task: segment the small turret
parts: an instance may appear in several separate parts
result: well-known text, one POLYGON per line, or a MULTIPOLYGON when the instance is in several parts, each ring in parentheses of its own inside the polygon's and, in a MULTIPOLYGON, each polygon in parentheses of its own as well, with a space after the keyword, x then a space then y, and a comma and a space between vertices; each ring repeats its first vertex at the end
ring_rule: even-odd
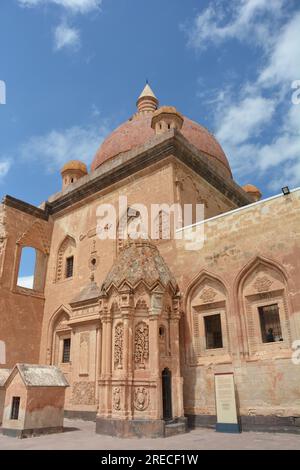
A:
POLYGON ((254 202, 256 202, 260 200, 262 196, 262 194, 259 189, 255 186, 251 184, 247 184, 242 187, 242 189, 246 192, 247 192, 254 202))
POLYGON ((75 182, 82 177, 88 174, 87 166, 82 162, 77 160, 71 160, 65 164, 61 170, 62 180, 62 188, 63 190, 71 184, 75 182))
POLYGON ((183 116, 177 111, 175 107, 171 106, 162 106, 154 113, 152 119, 151 126, 155 131, 156 134, 161 134, 169 130, 174 129, 181 130, 184 120, 183 116))

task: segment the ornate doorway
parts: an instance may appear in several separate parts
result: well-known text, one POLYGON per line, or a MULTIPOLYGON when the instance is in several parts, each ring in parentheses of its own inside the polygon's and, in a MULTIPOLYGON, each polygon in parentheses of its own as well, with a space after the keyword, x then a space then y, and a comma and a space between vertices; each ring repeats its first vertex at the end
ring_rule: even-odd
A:
POLYGON ((162 387, 163 409, 163 418, 165 421, 169 421, 173 419, 172 410, 172 383, 171 371, 167 368, 165 368, 162 373, 162 387))

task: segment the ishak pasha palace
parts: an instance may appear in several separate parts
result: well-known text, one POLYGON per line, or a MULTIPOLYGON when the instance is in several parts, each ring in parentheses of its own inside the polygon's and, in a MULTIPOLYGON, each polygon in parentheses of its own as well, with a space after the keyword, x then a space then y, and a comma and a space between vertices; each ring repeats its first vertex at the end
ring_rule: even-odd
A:
POLYGON ((215 427, 218 420, 218 405, 226 412, 225 389, 216 388, 216 378, 229 376, 233 379, 237 420, 240 430, 300 432, 300 343, 300 190, 286 188, 276 196, 263 200, 259 189, 250 184, 241 187, 234 181, 227 157, 215 138, 206 128, 184 116, 174 106, 161 106, 148 83, 138 98, 136 113, 106 138, 95 155, 89 172, 84 162, 70 160, 61 170, 62 188, 38 207, 8 195, 3 198, 0 209, 0 423, 7 434, 19 436, 62 429, 63 416, 95 421, 95 433, 116 436, 165 436, 196 427, 215 427), (27 249, 35 250, 35 268, 32 289, 18 284, 22 256, 27 249), (114 206, 116 217, 101 225, 101 210, 114 206), (145 232, 144 213, 153 214, 153 207, 160 209, 145 232), (182 215, 174 224, 175 212, 185 214, 185 207, 192 209, 188 223, 182 215), (123 212, 119 207, 124 198, 128 201, 123 212))

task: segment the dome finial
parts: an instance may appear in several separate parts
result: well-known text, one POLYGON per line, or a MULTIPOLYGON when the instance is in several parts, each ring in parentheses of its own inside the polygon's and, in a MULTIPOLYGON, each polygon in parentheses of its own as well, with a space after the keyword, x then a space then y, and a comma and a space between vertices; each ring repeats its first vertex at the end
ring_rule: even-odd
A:
POLYGON ((144 88, 137 101, 137 104, 138 112, 153 112, 158 108, 159 102, 157 98, 151 88, 149 84, 148 79, 146 79, 146 84, 144 88))

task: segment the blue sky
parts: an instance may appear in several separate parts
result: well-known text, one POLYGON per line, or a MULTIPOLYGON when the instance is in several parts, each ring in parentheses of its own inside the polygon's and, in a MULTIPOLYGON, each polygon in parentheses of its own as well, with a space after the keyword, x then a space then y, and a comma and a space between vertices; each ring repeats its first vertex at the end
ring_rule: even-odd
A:
POLYGON ((148 78, 161 103, 175 105, 181 112, 204 125, 216 134, 230 161, 236 180, 241 184, 254 183, 262 190, 264 197, 279 193, 282 185, 287 184, 293 187, 300 185, 300 106, 292 103, 292 82, 300 79, 300 5, 298 0, 236 0, 230 1, 161 0, 0 0, 0 79, 6 82, 6 105, 0 105, 0 194, 9 194, 37 205, 61 187, 59 170, 66 160, 78 158, 90 164, 96 150, 105 136, 134 112, 136 99, 148 78))

